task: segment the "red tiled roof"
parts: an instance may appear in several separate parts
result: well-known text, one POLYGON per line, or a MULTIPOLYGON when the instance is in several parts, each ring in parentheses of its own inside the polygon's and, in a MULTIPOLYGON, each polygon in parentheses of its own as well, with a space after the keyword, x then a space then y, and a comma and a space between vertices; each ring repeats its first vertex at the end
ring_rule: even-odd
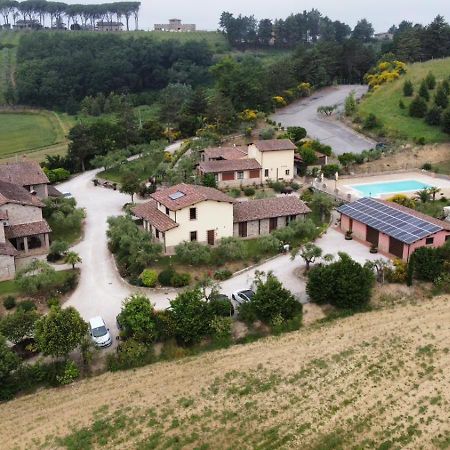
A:
POLYGON ((216 159, 221 158, 227 160, 233 160, 245 158, 247 156, 248 152, 246 148, 238 147, 219 147, 217 148, 211 148, 205 149, 204 153, 205 161, 212 159, 216 159))
POLYGON ((38 163, 30 160, 23 160, 19 162, 0 164, 0 180, 6 181, 12 183, 22 186, 26 186, 42 184, 48 184, 49 180, 38 163))
POLYGON ((305 203, 294 196, 284 196, 275 198, 247 201, 249 202, 240 202, 234 204, 234 223, 241 222, 294 215, 307 214, 311 212, 311 211, 305 203))
POLYGON ((373 199, 376 201, 403 212, 410 215, 417 217, 428 222, 432 223, 445 229, 450 231, 450 222, 438 219, 420 212, 396 203, 381 199, 373 199))
POLYGON ((43 221, 27 223, 23 224, 13 225, 5 227, 5 235, 7 239, 36 235, 41 234, 46 234, 51 232, 51 229, 48 224, 44 219, 43 221))
POLYGON ((15 256, 19 253, 9 241, 4 242, 6 243, 0 243, 0 255, 7 256, 15 256))
POLYGON ((159 210, 158 210, 156 201, 152 200, 151 201, 135 206, 132 210, 134 215, 147 221, 154 227, 161 232, 165 232, 178 226, 178 224, 165 214, 159 210))
POLYGON ((48 185, 48 195, 49 197, 58 198, 63 196, 63 193, 58 190, 57 188, 52 185, 48 185))
POLYGON ((248 170, 261 169, 261 165, 254 159, 238 159, 234 160, 219 160, 213 161, 201 162, 199 166, 201 172, 206 173, 215 173, 233 171, 241 171, 248 170))
POLYGON ((271 151, 296 150, 298 148, 291 140, 287 139, 273 139, 271 140, 263 140, 253 143, 258 149, 258 150, 262 152, 271 151))
POLYGON ((179 210, 190 206, 200 202, 209 200, 221 202, 234 203, 234 199, 216 189, 208 187, 196 185, 191 185, 182 183, 165 189, 160 190, 151 195, 153 199, 162 204, 173 211, 179 210), (179 198, 170 198, 174 195, 179 198))
POLYGON ((35 196, 31 195, 27 190, 20 185, 11 183, 10 182, 0 181, 0 206, 9 203, 15 203, 34 206, 43 207, 43 203, 35 196))

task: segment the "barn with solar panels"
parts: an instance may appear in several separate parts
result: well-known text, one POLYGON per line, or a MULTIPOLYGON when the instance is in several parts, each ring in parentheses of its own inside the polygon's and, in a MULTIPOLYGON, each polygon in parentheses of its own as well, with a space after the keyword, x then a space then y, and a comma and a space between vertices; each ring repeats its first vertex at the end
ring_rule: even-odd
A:
POLYGON ((434 218, 397 204, 380 199, 368 198, 363 198, 358 201, 341 206, 338 210, 341 214, 340 226, 343 232, 351 231, 353 237, 376 247, 382 252, 403 260, 408 261, 413 252, 418 248, 425 246, 436 247, 442 246, 446 241, 450 240, 450 223, 434 218))

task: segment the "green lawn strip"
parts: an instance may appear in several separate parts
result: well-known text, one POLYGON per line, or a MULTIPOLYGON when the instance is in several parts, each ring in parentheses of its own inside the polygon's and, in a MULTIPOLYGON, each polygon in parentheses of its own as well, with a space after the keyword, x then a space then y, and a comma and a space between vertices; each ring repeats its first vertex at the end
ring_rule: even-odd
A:
POLYGON ((443 208, 450 205, 450 200, 444 201, 440 201, 438 200, 434 202, 432 201, 424 203, 416 203, 416 210, 423 213, 436 218, 442 218, 443 212, 443 208))
MULTIPOLYGON (((403 85, 406 79, 411 80, 414 86, 415 93, 417 93, 421 82, 430 71, 434 73, 438 83, 444 79, 448 78, 450 71, 450 58, 436 60, 408 65, 408 72, 397 80, 393 82, 384 84, 375 92, 369 94, 361 103, 359 107, 359 112, 362 117, 367 117, 370 113, 375 114, 382 124, 388 135, 395 138, 410 140, 418 139, 423 137, 427 143, 436 142, 444 142, 448 141, 448 135, 442 131, 439 127, 427 125, 424 120, 410 117, 408 113, 408 108, 410 103, 414 97, 404 97, 403 92, 403 85), (405 109, 401 109, 399 105, 400 99, 405 103, 405 109)), ((430 97, 429 106, 433 105, 435 90, 430 91, 430 97)))
MULTIPOLYGON (((0 282, 0 297, 3 297, 9 295, 17 296, 21 293, 17 284, 15 280, 8 280, 6 281, 0 282)), ((56 279, 58 283, 63 283, 66 279, 68 275, 73 270, 66 270, 62 271, 58 271, 56 279)))

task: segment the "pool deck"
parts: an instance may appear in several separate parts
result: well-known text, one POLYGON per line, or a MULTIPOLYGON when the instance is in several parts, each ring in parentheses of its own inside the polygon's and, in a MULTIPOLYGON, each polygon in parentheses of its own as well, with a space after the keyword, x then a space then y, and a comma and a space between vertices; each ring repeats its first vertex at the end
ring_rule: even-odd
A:
MULTIPOLYGON (((381 175, 354 176, 344 177, 339 179, 336 186, 341 196, 346 196, 350 193, 352 201, 362 197, 361 193, 351 187, 352 185, 371 184, 387 182, 393 182, 405 180, 412 180, 421 182, 427 185, 439 188, 442 191, 437 195, 437 199, 443 195, 448 198, 450 195, 450 179, 446 179, 442 177, 436 177, 429 173, 424 171, 412 171, 408 172, 404 172, 391 174, 381 175)), ((324 180, 330 190, 334 190, 335 182, 332 180, 324 180)), ((392 197, 395 193, 377 195, 377 198, 386 199, 392 197)), ((410 196, 414 196, 416 191, 409 192, 400 192, 403 194, 410 196)))

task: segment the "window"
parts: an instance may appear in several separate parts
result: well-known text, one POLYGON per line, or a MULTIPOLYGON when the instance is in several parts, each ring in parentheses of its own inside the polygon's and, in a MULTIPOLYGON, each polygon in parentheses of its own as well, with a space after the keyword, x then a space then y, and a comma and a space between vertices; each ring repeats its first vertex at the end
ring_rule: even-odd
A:
POLYGON ((159 240, 160 235, 159 232, 160 231, 156 229, 155 232, 157 240, 158 238, 159 240))
POLYGON ((426 245, 430 245, 434 244, 434 238, 432 237, 428 238, 426 240, 426 245))
POLYGON ((285 173, 288 177, 290 174, 290 170, 289 169, 285 171, 285 173))
POLYGON ((235 173, 233 172, 223 172, 222 175, 222 181, 231 181, 235 179, 235 173))
POLYGON ((269 176, 269 169, 265 169, 264 172, 264 176, 267 177, 269 176))
POLYGON ((190 220, 196 220, 197 218, 197 209, 195 208, 190 208, 190 220))
POLYGON ((445 242, 448 242, 450 239, 450 235, 447 235, 445 238, 445 242))
POLYGON ((253 169, 249 171, 249 178, 253 179, 261 177, 260 176, 260 169, 253 169))
POLYGON ((193 231, 191 232, 190 233, 190 240, 191 242, 196 241, 197 241, 197 231, 193 231))
POLYGON ((166 206, 166 214, 169 215, 170 215, 169 207, 168 209, 166 206))
POLYGON ((238 171, 237 174, 237 179, 240 180, 244 179, 244 172, 242 171, 238 171))

